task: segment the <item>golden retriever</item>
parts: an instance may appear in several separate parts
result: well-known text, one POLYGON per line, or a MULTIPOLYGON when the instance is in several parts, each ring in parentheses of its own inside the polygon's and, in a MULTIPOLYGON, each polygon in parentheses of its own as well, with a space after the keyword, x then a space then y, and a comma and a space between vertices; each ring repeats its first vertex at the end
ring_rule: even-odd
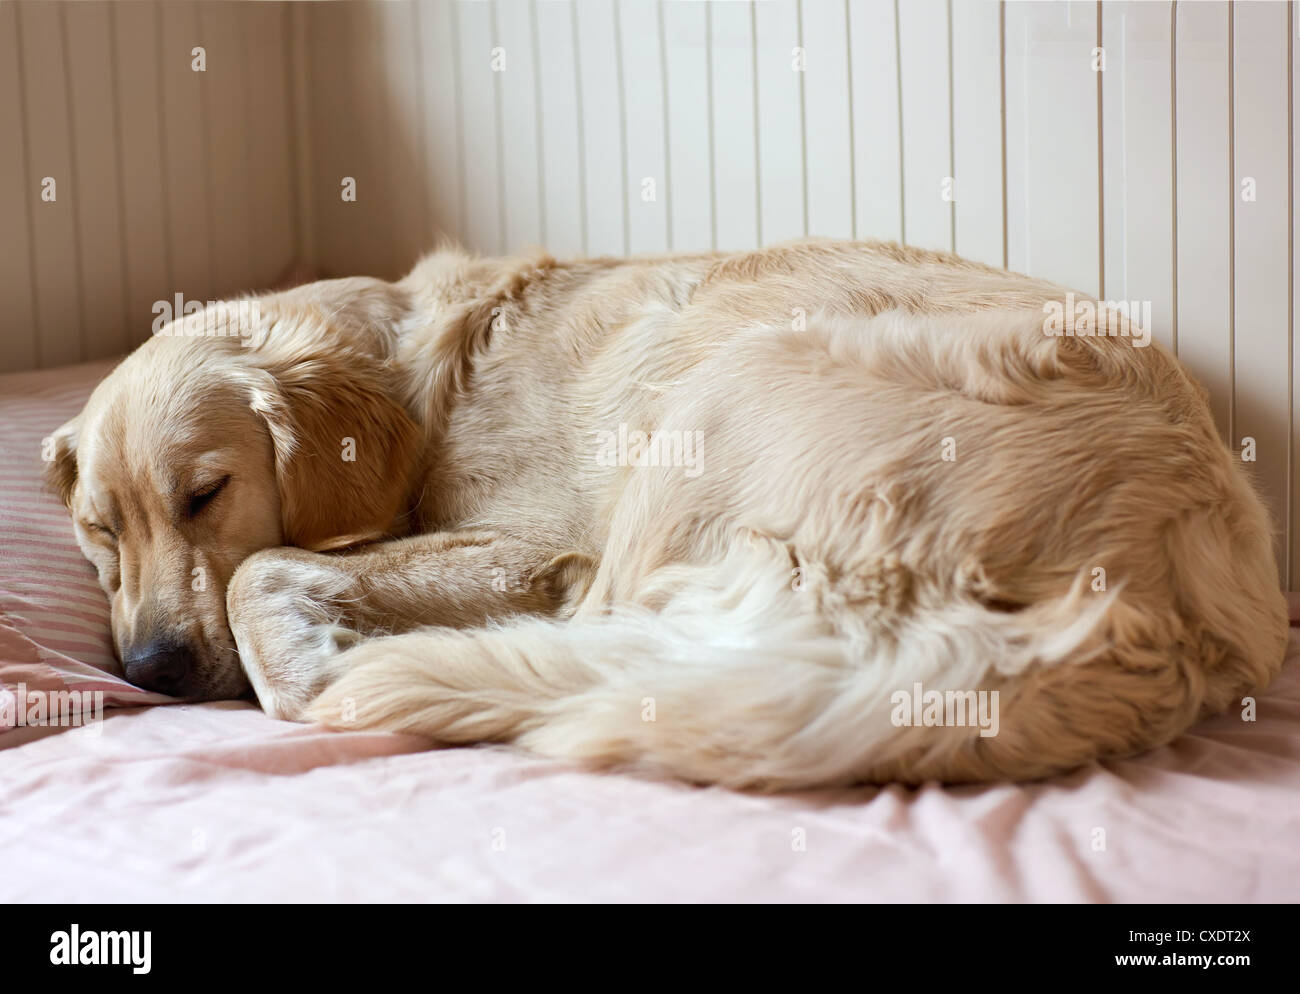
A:
POLYGON ((1263 505, 1215 430, 1203 391, 1173 357, 1123 322, 1060 328, 1064 289, 946 255, 888 244, 808 241, 747 253, 559 262, 543 254, 492 260, 439 250, 395 284, 365 277, 320 282, 171 324, 122 363, 55 438, 49 476, 73 512, 77 536, 111 600, 114 638, 128 679, 189 700, 255 694, 269 714, 345 727, 416 731, 445 744, 511 740, 539 753, 744 788, 775 789, 858 782, 1032 778, 1158 745, 1269 681, 1282 661, 1288 626, 1263 505))

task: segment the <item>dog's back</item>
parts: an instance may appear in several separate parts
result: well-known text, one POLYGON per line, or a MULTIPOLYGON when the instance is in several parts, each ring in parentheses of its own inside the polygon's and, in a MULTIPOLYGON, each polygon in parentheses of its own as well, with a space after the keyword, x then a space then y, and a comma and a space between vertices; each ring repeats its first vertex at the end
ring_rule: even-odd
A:
POLYGON ((526 619, 469 633, 414 633, 351 648, 350 671, 312 706, 313 716, 336 723, 342 701, 355 702, 355 723, 424 732, 448 742, 514 738, 543 753, 739 786, 790 787, 861 780, 1030 778, 1169 741, 1205 712, 1220 710, 1270 678, 1282 660, 1287 625, 1263 506, 1215 432, 1203 394, 1171 356, 1120 327, 1054 329, 1052 304, 1065 290, 936 254, 889 246, 808 243, 738 256, 562 264, 543 259, 474 264, 444 254, 419 267, 401 286, 436 320, 411 324, 399 350, 416 407, 439 419, 426 525, 539 533, 594 563, 572 618, 526 619), (451 362, 459 379, 433 396, 418 395, 451 362))

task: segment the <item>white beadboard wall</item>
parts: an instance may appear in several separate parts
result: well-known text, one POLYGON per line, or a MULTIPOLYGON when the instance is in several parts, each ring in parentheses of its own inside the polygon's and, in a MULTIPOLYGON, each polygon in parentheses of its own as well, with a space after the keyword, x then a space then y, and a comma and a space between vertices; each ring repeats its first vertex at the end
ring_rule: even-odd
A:
POLYGON ((399 275, 442 234, 489 254, 542 244, 557 254, 613 254, 759 246, 806 234, 897 239, 1040 275, 1106 298, 1151 301, 1157 338, 1178 352, 1209 388, 1220 429, 1236 448, 1255 439, 1255 472, 1275 511, 1282 582, 1300 588, 1294 329, 1296 298, 1293 195, 1296 10, 1285 2, 1001 2, 990 0, 422 0, 361 3, 79 2, 0 1, 0 370, 49 366, 122 352, 147 335, 157 299, 205 299, 272 284, 296 264, 327 274, 399 275), (206 49, 207 72, 191 71, 194 47, 206 49), (54 203, 39 197, 44 176, 58 183, 54 203), (345 176, 356 180, 356 203, 340 197, 345 176))

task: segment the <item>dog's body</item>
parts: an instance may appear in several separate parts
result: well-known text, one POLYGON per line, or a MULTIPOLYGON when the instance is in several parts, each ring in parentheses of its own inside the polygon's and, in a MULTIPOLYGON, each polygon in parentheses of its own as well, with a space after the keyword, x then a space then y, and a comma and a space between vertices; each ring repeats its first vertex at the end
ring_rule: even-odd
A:
POLYGON ((156 336, 109 376, 79 417, 58 432, 51 476, 73 509, 79 537, 113 600, 115 633, 128 675, 190 697, 231 696, 246 688, 233 650, 267 711, 336 725, 414 730, 448 743, 513 740, 545 754, 672 773, 696 781, 771 788, 881 780, 1028 778, 1161 743, 1272 678, 1283 656, 1287 625, 1264 509, 1216 433, 1202 392, 1169 354, 1122 337, 1055 337, 1044 332, 1044 303, 1065 298, 1060 288, 947 256, 889 245, 806 242, 753 253, 559 263, 545 256, 486 261, 440 251, 395 285, 363 279, 324 282, 264 298, 252 348, 233 337, 156 336), (896 701, 914 692, 999 692, 997 735, 973 723, 916 724, 896 701))

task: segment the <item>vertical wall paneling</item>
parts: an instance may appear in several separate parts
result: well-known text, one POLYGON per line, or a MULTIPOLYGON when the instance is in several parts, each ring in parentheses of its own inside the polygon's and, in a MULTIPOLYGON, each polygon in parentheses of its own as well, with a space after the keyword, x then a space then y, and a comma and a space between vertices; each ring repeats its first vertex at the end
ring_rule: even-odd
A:
POLYGON ((544 188, 545 194, 543 223, 549 249, 558 256, 576 255, 584 252, 586 199, 583 169, 580 119, 577 89, 574 14, 570 0, 538 0, 536 6, 541 92, 541 133, 543 140, 544 188))
POLYGON ((1150 302, 1153 337, 1172 349, 1174 328, 1174 256, 1172 87, 1172 3, 1154 2, 1108 2, 1103 5, 1103 46, 1107 55, 1107 69, 1102 75, 1103 91, 1106 298, 1113 301, 1150 302))
MULTIPOLYGON (((312 5, 307 16, 306 30, 308 47, 306 72, 311 88, 304 111, 310 123, 312 145, 302 159, 305 169, 311 170, 313 203, 312 210, 317 232, 316 260, 325 274, 334 276, 367 272, 360 239, 356 234, 362 214, 368 207, 369 187, 358 174, 363 166, 356 129, 359 116, 350 47, 353 43, 347 6, 343 4, 312 5), (345 202, 342 197, 344 181, 350 177, 357 182, 357 202, 345 202)), ((451 64, 449 59, 439 59, 439 64, 451 64)))
POLYGON ((1097 76, 1092 68, 1093 50, 1097 45, 1097 9, 1095 3, 1035 3, 1018 0, 1006 4, 1007 205, 1009 266, 1094 295, 1100 291, 1100 237, 1097 76))
POLYGON ((432 233, 451 238, 461 238, 461 214, 463 207, 463 175, 466 166, 461 150, 458 69, 459 54, 454 32, 454 12, 450 0, 420 0, 416 11, 420 74, 424 90, 422 135, 425 147, 424 159, 426 171, 425 218, 422 223, 433 229, 432 233))
MULTIPOLYGON (((210 185, 208 106, 215 100, 225 99, 211 93, 207 69, 195 70, 195 48, 202 48, 209 67, 212 59, 227 60, 237 53, 212 49, 211 36, 200 29, 199 6, 192 4, 164 4, 161 9, 160 69, 165 163, 168 181, 166 189, 170 244, 172 248, 174 285, 170 290, 189 300, 202 302, 216 297, 214 270, 215 215, 219 207, 212 202, 210 185)), ((240 254, 261 251, 258 246, 245 242, 240 254)), ((241 106, 236 110, 242 122, 247 111, 241 106)), ((274 156, 280 150, 272 148, 267 153, 274 156)))
POLYGON ((752 249, 759 245, 757 154, 754 77, 755 50, 753 33, 754 7, 752 0, 711 4, 710 41, 714 168, 712 190, 715 206, 717 248, 721 250, 752 249))
POLYGON ((660 0, 664 18, 666 63, 668 82, 668 114, 671 122, 668 202, 676 248, 708 249, 713 247, 714 221, 712 140, 710 134, 709 91, 708 11, 705 4, 683 0, 660 0))
POLYGON ((496 85, 498 74, 492 70, 492 50, 494 46, 491 3, 457 3, 459 35, 461 84, 463 113, 461 137, 467 164, 464 193, 467 210, 467 228, 462 234, 477 251, 492 253, 503 252, 499 170, 496 85))
POLYGON ((400 251, 394 245, 415 235, 426 223, 423 200, 398 212, 388 178, 391 105, 387 92, 383 47, 386 35, 378 12, 367 4, 335 3, 313 5, 308 16, 307 32, 309 49, 305 70, 311 87, 305 109, 312 145, 300 168, 311 170, 312 206, 310 213, 317 230, 317 263, 326 275, 396 275, 401 268, 400 251), (399 220, 403 230, 395 235, 390 226, 399 220))
POLYGON ((108 3, 92 2, 67 11, 65 26, 67 39, 71 124, 79 148, 75 199, 78 212, 82 318, 85 342, 82 358, 99 358, 119 354, 127 350, 125 263, 121 251, 123 236, 114 99, 115 81, 111 47, 104 42, 111 36, 111 16, 108 3))
POLYGON ((77 166, 69 100, 67 56, 62 28, 63 10, 58 4, 22 4, 18 8, 20 64, 23 78, 29 183, 35 183, 32 222, 35 287, 38 300, 38 360, 44 367, 80 360, 83 348, 79 295, 81 286, 77 207, 77 166), (53 200, 42 195, 46 182, 53 181, 53 200))
POLYGON ((997 2, 967 3, 951 2, 954 194, 955 250, 962 255, 997 267, 1003 265, 1003 238, 1001 74, 1001 8, 997 2))
POLYGON ((291 179, 295 201, 295 255, 297 262, 313 268, 319 264, 315 195, 317 177, 315 136, 311 118, 312 85, 310 47, 312 39, 308 14, 309 8, 302 4, 287 3, 283 5, 288 18, 287 24, 289 57, 286 67, 293 131, 291 147, 291 179))
POLYGON ((1300 11, 1291 6, 1290 49, 1291 92, 1289 125, 1291 138, 1291 151, 1289 193, 1291 200, 1289 246, 1292 268, 1292 290, 1290 330, 1291 374, 1290 385, 1291 401, 1288 413, 1290 434, 1289 493, 1286 510, 1289 545, 1286 567, 1287 589, 1294 590, 1300 587, 1300 516, 1296 511, 1296 504, 1300 497, 1300 432, 1296 429, 1300 417, 1300 397, 1296 388, 1300 378, 1300 349, 1296 348, 1295 338, 1300 306, 1300 254, 1296 250, 1295 234, 1297 217, 1296 188, 1294 173, 1297 156, 1295 116, 1300 100, 1300 74, 1297 70, 1297 61, 1300 57, 1300 45, 1296 45, 1296 35, 1300 33, 1300 11))
POLYGON ((390 62, 403 56, 401 51, 390 52, 388 22, 391 4, 346 4, 346 57, 351 63, 351 103, 345 104, 356 113, 348 122, 348 159, 355 162, 356 203, 347 205, 347 216, 352 222, 352 234, 364 265, 352 272, 392 278, 402 270, 398 245, 415 226, 416 219, 408 209, 400 208, 393 180, 404 172, 391 144, 397 127, 392 97, 389 91, 390 62))
POLYGON ((630 205, 626 185, 624 132, 618 15, 614 0, 587 0, 576 4, 578 66, 584 129, 584 175, 586 179, 586 250, 593 255, 617 255, 627 252, 626 224, 630 205))
POLYGON ((849 0, 849 41, 851 48, 851 101, 853 110, 855 237, 901 241, 902 237, 902 195, 897 50, 895 44, 896 29, 894 0, 849 0))
POLYGON ((355 114, 348 119, 349 157, 354 164, 349 171, 357 180, 357 202, 348 205, 347 211, 361 266, 351 271, 377 276, 391 276, 392 257, 388 245, 390 227, 397 219, 387 177, 385 158, 388 130, 388 112, 383 83, 383 35, 374 5, 363 3, 346 3, 345 46, 340 54, 350 62, 350 80, 353 90, 351 103, 345 105, 355 114))
MULTIPOLYGON (((1235 223, 1235 447, 1240 451, 1243 438, 1255 439, 1255 475, 1269 500, 1275 521, 1284 526, 1287 519, 1287 471, 1289 455, 1289 410, 1288 324, 1291 305, 1287 247, 1290 231, 1287 100, 1288 8, 1284 4, 1236 3, 1233 8, 1235 15, 1234 145, 1235 223)), ((1284 529, 1278 541, 1279 561, 1285 563, 1284 529)))
POLYGON ((804 112, 806 116, 806 166, 817 181, 807 183, 808 231, 810 235, 843 238, 852 237, 854 216, 852 121, 851 117, 846 7, 843 3, 806 0, 801 6, 803 45, 806 55, 804 112))
POLYGON ((251 211, 254 289, 273 284, 294 261, 296 208, 293 174, 293 144, 294 124, 291 107, 290 78, 285 69, 290 42, 284 4, 264 2, 240 6, 239 17, 245 46, 246 100, 246 126, 251 147, 251 188, 248 193, 251 211))
POLYGON ((643 0, 619 0, 626 122, 627 155, 626 178, 630 195, 628 225, 629 250, 634 253, 662 252, 668 249, 667 224, 664 96, 661 52, 659 42, 657 5, 643 0))
POLYGON ((18 47, 17 3, 0 3, 0 133, 17 138, 0 144, 0 229, 7 233, 0 240, 0 372, 31 368, 37 365, 38 330, 32 270, 32 242, 29 219, 39 202, 38 181, 28 179, 18 47))
POLYGON ((899 5, 899 59, 901 80, 904 192, 907 243, 927 248, 951 251, 954 219, 952 195, 952 164, 949 56, 948 0, 914 0, 899 5))
POLYGON ((533 31, 533 6, 530 0, 497 0, 499 32, 498 45, 503 49, 505 70, 500 74, 502 121, 502 181, 505 192, 506 249, 513 252, 544 243, 541 226, 540 148, 539 143, 536 49, 533 31))
MULTIPOLYGON (((203 2, 199 9, 199 30, 207 51, 207 71, 202 75, 206 93, 208 130, 207 161, 212 207, 214 293, 223 297, 254 288, 254 263, 249 247, 253 236, 252 211, 248 195, 253 167, 253 153, 245 119, 247 103, 245 89, 248 84, 244 59, 244 39, 227 5, 217 2, 203 2)), ((171 142, 164 122, 164 143, 171 142)), ((169 183, 173 172, 167 169, 165 174, 169 183)), ((184 53, 169 53, 180 59, 184 53)))
MULTIPOLYGON (((759 161, 758 174, 760 189, 759 233, 762 243, 768 245, 804 235, 807 230, 805 190, 805 171, 802 140, 803 122, 802 83, 804 74, 795 68, 796 50, 800 43, 799 7, 794 0, 767 0, 755 6, 756 52, 756 82, 758 93, 759 161)), ((677 248, 693 247, 685 238, 677 240, 677 248)), ((671 125, 675 131, 680 125, 670 113, 671 125)))
POLYGON ((1232 312, 1231 261, 1229 252, 1234 191, 1227 149, 1230 117, 1228 80, 1229 68, 1228 31, 1229 11, 1227 2, 1179 3, 1176 9, 1177 236, 1178 355, 1210 391, 1212 409, 1221 435, 1228 439, 1231 389, 1231 342, 1232 312))
POLYGON ((147 336, 159 301, 208 299, 272 285, 295 259, 331 275, 399 275, 441 234, 486 254, 542 245, 559 256, 741 249, 811 234, 902 240, 1013 268, 1113 300, 1151 303, 1153 330, 1209 389, 1215 421, 1237 455, 1253 439, 1253 472, 1277 520, 1281 578, 1298 587, 1300 463, 1294 334, 1300 276, 1294 245, 1295 8, 1285 3, 978 0, 405 0, 319 4, 0 1, 0 134, 0 280, 0 372, 118 354, 147 336), (341 199, 344 176, 357 181, 356 203, 341 199), (58 184, 54 202, 40 199, 45 176, 58 184), (206 49, 206 72, 192 70, 195 46, 206 49))
POLYGON ((148 336, 155 317, 154 302, 171 299, 173 292, 163 162, 162 110, 159 97, 162 82, 158 57, 160 12, 156 3, 113 4, 114 50, 118 84, 116 113, 121 161, 123 216, 127 219, 124 252, 127 264, 127 310, 129 338, 133 344, 148 336))
POLYGON ((427 225, 425 144, 423 138, 423 91, 420 81, 420 65, 416 34, 417 21, 413 0, 392 0, 372 7, 379 39, 377 64, 384 135, 382 174, 389 202, 390 226, 383 232, 387 237, 389 256, 387 273, 392 276, 404 275, 425 251, 433 247, 434 238, 427 225))

